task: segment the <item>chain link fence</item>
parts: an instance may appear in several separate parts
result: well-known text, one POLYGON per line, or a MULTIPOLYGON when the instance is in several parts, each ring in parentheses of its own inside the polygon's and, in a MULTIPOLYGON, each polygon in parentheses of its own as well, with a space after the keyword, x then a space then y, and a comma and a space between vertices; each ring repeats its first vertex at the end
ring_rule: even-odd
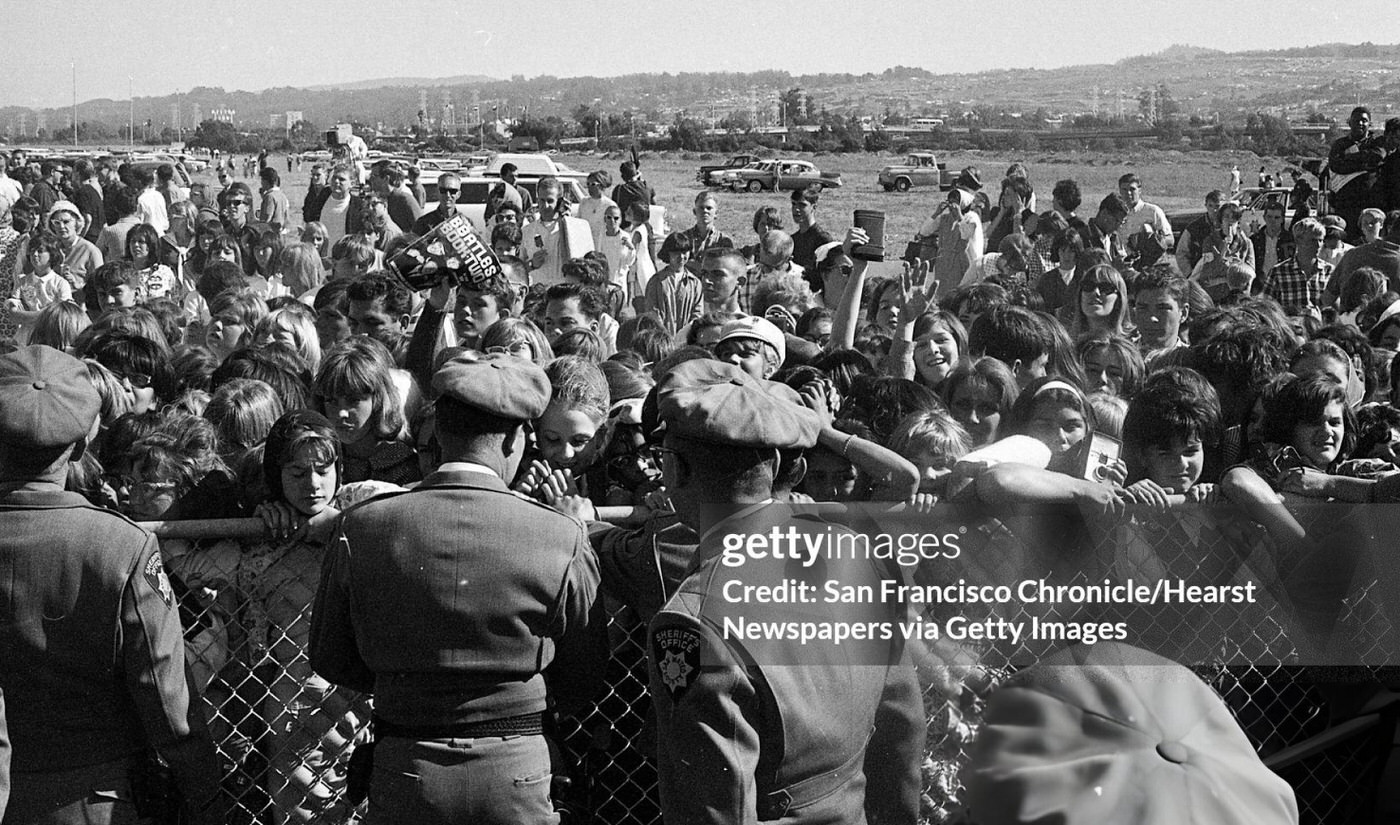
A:
MULTIPOLYGON (((1341 566, 1345 574, 1327 576, 1308 566, 1318 559, 1281 557, 1281 550, 1237 512, 1197 506, 1156 514, 1140 512, 1087 522, 1056 512, 1002 514, 947 509, 928 515, 883 513, 879 529, 919 531, 933 524, 956 525, 963 542, 958 560, 908 569, 911 583, 1003 584, 1026 581, 1062 589, 1128 581, 1150 587, 1163 580, 1209 585, 1257 586, 1257 601, 1235 606, 1184 604, 1169 609, 1088 599, 1022 599, 972 605, 916 604, 909 608, 929 623, 1004 621, 1047 627, 1126 625, 1132 643, 1190 665, 1225 701, 1259 752, 1296 789, 1304 823, 1362 821, 1389 753, 1396 717, 1392 707, 1373 708, 1379 688, 1395 682, 1394 579, 1383 561, 1389 518, 1388 511, 1328 508, 1313 523, 1326 526, 1324 571, 1341 566)), ((352 747, 368 739, 371 698, 328 685, 311 671, 306 655, 310 605, 319 579, 317 554, 308 547, 276 546, 249 537, 245 522, 241 538, 162 539, 162 548, 179 597, 190 667, 226 768, 225 790, 235 803, 236 823, 348 822, 358 816, 345 799, 345 770, 352 747)), ((555 794, 571 822, 641 825, 660 821, 646 670, 646 622, 632 607, 608 600, 607 691, 580 715, 560 720, 552 736, 559 748, 555 794)), ((978 734, 986 699, 1008 676, 1065 643, 1065 639, 1027 638, 1012 644, 944 638, 916 645, 928 721, 922 812, 927 823, 969 823, 959 776, 978 734)))

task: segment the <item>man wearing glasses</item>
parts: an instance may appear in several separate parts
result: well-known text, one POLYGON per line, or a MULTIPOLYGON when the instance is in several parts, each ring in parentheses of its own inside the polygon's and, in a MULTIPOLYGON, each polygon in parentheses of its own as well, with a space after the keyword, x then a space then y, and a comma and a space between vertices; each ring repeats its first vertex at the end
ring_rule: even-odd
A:
POLYGON ((443 172, 437 182, 437 191, 438 195, 437 208, 424 213, 415 220, 411 231, 421 237, 456 213, 456 204, 461 188, 460 178, 455 173, 443 172))
POLYGON ((260 228, 251 222, 253 195, 247 184, 240 181, 229 186, 223 205, 222 218, 225 230, 239 244, 242 260, 242 266, 246 275, 252 277, 256 271, 256 261, 254 253, 260 233, 260 228))

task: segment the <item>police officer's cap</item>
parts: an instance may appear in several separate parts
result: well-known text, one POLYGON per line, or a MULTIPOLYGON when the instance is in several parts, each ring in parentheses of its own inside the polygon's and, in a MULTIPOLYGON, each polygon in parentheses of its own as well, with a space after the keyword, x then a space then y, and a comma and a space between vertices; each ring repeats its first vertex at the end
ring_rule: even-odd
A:
POLYGON ((79 360, 51 347, 36 345, 22 348, 0 357, 0 444, 38 449, 49 449, 67 446, 88 437, 100 411, 101 399, 89 376, 87 367, 79 360))
POLYGON ((448 361, 433 375, 432 388, 436 393, 504 419, 519 421, 532 420, 542 415, 551 398, 551 385, 543 369, 531 361, 506 354, 477 355, 468 351, 448 361))
POLYGON ((739 446, 787 449, 804 449, 815 445, 821 426, 820 420, 815 412, 801 405, 796 392, 783 385, 756 379, 733 365, 709 359, 698 359, 681 363, 664 379, 657 392, 658 413, 667 433, 698 441, 739 446))

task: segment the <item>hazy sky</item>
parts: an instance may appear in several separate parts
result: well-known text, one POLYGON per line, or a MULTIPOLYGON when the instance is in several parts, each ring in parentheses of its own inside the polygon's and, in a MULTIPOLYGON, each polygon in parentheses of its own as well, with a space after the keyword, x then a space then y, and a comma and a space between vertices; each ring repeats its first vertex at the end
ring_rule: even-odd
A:
POLYGON ((2 0, 0 14, 7 40, 0 54, 0 105, 63 106, 71 102, 72 62, 77 62, 77 99, 128 98, 128 76, 136 97, 168 94, 198 85, 251 90, 399 76, 613 75, 642 72, 786 70, 793 73, 878 71, 899 64, 943 72, 1108 62, 1182 43, 1228 50, 1274 48, 1334 42, 1400 43, 1400 4, 1395 0, 1158 0, 882 0, 701 0, 697 2, 588 0, 225 0, 2 0))

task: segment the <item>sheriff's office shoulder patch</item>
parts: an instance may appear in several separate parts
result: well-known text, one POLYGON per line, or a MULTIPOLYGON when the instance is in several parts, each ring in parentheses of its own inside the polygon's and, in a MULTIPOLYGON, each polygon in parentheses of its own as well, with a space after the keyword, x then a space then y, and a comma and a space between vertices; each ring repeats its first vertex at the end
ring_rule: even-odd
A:
POLYGON ((159 594, 168 607, 173 607, 175 602, 173 588, 166 572, 160 552, 156 551, 149 556, 144 569, 144 574, 149 586, 159 594))
POLYGON ((659 629, 653 634, 652 645, 653 662, 662 684, 669 692, 673 700, 678 699, 699 675, 702 639, 699 633, 689 629, 669 627, 659 629))

